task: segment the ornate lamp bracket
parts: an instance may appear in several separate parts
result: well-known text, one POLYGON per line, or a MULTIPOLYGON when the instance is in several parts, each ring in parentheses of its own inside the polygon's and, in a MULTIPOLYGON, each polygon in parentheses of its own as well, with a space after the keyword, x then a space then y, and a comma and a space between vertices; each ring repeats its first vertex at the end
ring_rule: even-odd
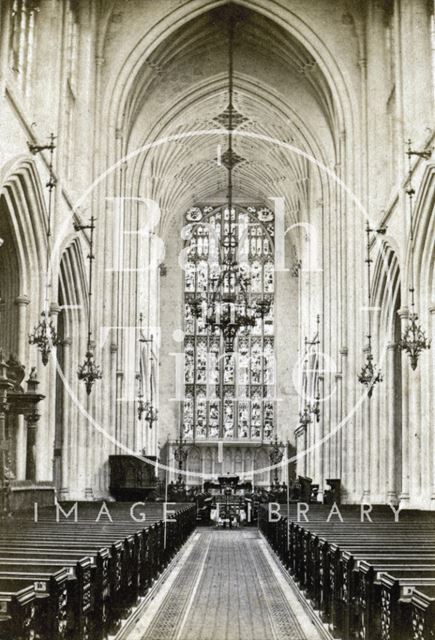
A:
POLYGON ((84 362, 79 366, 77 371, 78 379, 84 382, 87 394, 89 396, 93 388, 94 383, 98 380, 102 378, 102 372, 100 366, 96 364, 94 353, 95 344, 92 340, 92 322, 93 268, 93 262, 95 258, 93 251, 94 245, 95 217, 91 215, 90 223, 86 225, 82 225, 74 223, 74 227, 75 231, 79 231, 90 230, 90 236, 89 253, 87 257, 89 261, 88 299, 88 318, 87 347, 84 362))
POLYGON ((53 155, 56 147, 54 143, 55 139, 55 134, 50 133, 50 143, 42 145, 27 142, 31 154, 35 155, 45 150, 50 151, 49 170, 49 178, 46 184, 49 193, 48 202, 48 208, 46 234, 47 245, 46 246, 46 273, 45 296, 45 309, 41 312, 39 323, 35 326, 33 331, 29 336, 29 344, 36 345, 40 352, 43 365, 47 366, 52 348, 62 343, 58 337, 49 302, 51 285, 50 267, 51 251, 50 243, 52 232, 51 228, 52 214, 52 192, 56 185, 57 181, 54 175, 53 162, 53 155))
POLYGON ((406 152, 408 159, 408 185, 406 190, 409 200, 410 222, 410 236, 409 240, 410 244, 410 285, 409 289, 411 301, 411 309, 408 320, 408 323, 398 343, 400 349, 408 354, 412 370, 416 370, 419 357, 423 351, 431 349, 431 341, 426 336, 421 326, 418 322, 418 315, 415 309, 415 289, 414 266, 414 231, 413 208, 413 198, 415 194, 411 179, 411 156, 417 156, 427 160, 431 157, 432 149, 427 149, 420 151, 411 149, 411 139, 407 143, 408 148, 406 152))

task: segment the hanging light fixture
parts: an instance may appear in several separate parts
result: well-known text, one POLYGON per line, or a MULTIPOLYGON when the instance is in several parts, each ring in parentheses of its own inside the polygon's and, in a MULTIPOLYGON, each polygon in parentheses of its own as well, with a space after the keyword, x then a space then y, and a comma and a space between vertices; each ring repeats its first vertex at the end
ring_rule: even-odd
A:
POLYGON ((316 421, 320 422, 320 394, 319 363, 319 358, 320 354, 319 350, 320 340, 320 315, 317 315, 316 319, 317 329, 316 335, 312 341, 308 341, 305 337, 305 346, 307 350, 309 345, 309 355, 314 353, 317 369, 312 371, 315 377, 313 390, 315 394, 313 401, 307 404, 308 411, 316 417, 316 421))
POLYGON ((174 457, 178 464, 179 473, 178 474, 178 481, 177 479, 178 484, 184 484, 182 480, 182 476, 183 466, 184 466, 188 456, 189 448, 180 432, 180 437, 176 441, 176 445, 174 449, 174 457))
MULTIPOLYGON (((250 278, 238 262, 237 258, 238 240, 234 232, 233 215, 233 168, 244 159, 233 150, 233 130, 247 119, 235 110, 233 103, 233 66, 234 34, 234 17, 230 9, 228 16, 228 41, 229 45, 228 56, 229 61, 228 72, 228 83, 229 103, 225 111, 215 119, 218 123, 227 128, 228 138, 228 148, 221 156, 221 162, 228 172, 228 189, 227 204, 229 215, 229 223, 228 234, 222 245, 224 258, 218 274, 212 281, 212 291, 210 295, 196 296, 190 303, 193 315, 198 319, 202 318, 205 325, 213 330, 218 329, 223 336, 225 352, 230 353, 234 351, 234 342, 238 332, 243 327, 254 327, 257 319, 264 318, 270 312, 271 304, 271 299, 266 297, 251 302, 249 294, 250 278)), ((195 262, 197 257, 191 253, 189 257, 195 262)))
POLYGON ((139 316, 140 328, 140 332, 139 343, 150 343, 150 354, 149 358, 150 362, 150 378, 149 382, 150 388, 150 401, 144 401, 144 394, 143 390, 144 384, 142 369, 137 377, 139 381, 138 402, 137 411, 138 409, 138 419, 141 420, 143 414, 145 414, 145 421, 149 423, 149 428, 152 429, 153 423, 158 420, 158 410, 153 403, 154 384, 153 373, 153 362, 154 358, 153 349, 153 335, 148 340, 143 334, 142 327, 143 316, 142 312, 139 316))
MULTIPOLYGON (((138 418, 139 422, 146 410, 146 403, 144 397, 144 380, 142 368, 139 362, 139 372, 136 376, 138 383, 137 406, 137 410, 138 418)), ((140 332, 139 343, 146 342, 146 340, 143 335, 142 327, 143 321, 143 314, 140 312, 139 317, 140 332)))
POLYGON ((431 151, 413 151, 411 148, 411 141, 408 139, 408 148, 407 152, 408 160, 408 186, 406 190, 409 199, 410 219, 410 284, 409 291, 411 295, 411 307, 408 320, 408 324, 398 344, 400 349, 408 353, 412 370, 417 369, 418 359, 422 351, 430 349, 431 343, 427 338, 418 321, 418 315, 415 310, 415 292, 414 269, 414 242, 413 199, 415 192, 411 180, 411 156, 416 155, 427 159, 431 156, 431 151))
POLYGON ((29 344, 37 346, 40 352, 43 365, 47 365, 52 348, 58 346, 61 342, 57 334, 54 320, 51 313, 50 306, 51 274, 50 268, 51 248, 51 229, 52 207, 53 191, 56 184, 56 180, 53 169, 53 157, 55 146, 54 142, 55 136, 51 132, 49 144, 43 145, 36 145, 28 142, 29 151, 34 155, 44 150, 49 150, 50 154, 49 167, 49 178, 46 184, 48 191, 48 211, 46 231, 46 264, 45 287, 45 297, 44 308, 40 315, 40 321, 34 328, 33 332, 29 336, 29 344))
POLYGON ((75 231, 79 231, 90 230, 90 244, 88 257, 89 263, 88 298, 88 316, 87 339, 87 346, 84 363, 79 366, 77 371, 78 379, 84 381, 87 394, 90 395, 95 381, 102 378, 102 373, 100 368, 95 362, 93 349, 94 345, 92 339, 92 303, 93 267, 93 262, 95 258, 93 251, 94 241, 95 219, 92 215, 90 219, 90 224, 84 225, 74 224, 75 231))
POLYGON ((141 374, 136 374, 136 378, 138 381, 137 407, 137 413, 139 422, 142 418, 142 416, 146 409, 146 404, 144 399, 143 386, 143 379, 141 374))
POLYGON ((269 458, 271 465, 275 466, 274 473, 274 484, 278 486, 278 469, 277 465, 282 461, 283 457, 284 445, 282 441, 278 442, 277 436, 275 433, 275 438, 271 445, 269 452, 269 458))
POLYGON ((299 414, 299 420, 300 426, 306 428, 312 421, 310 414, 310 411, 308 405, 305 405, 303 409, 299 414))
POLYGON ((366 227, 367 245, 366 243, 367 256, 365 261, 367 265, 367 293, 368 303, 367 307, 368 319, 368 324, 367 345, 363 351, 366 355, 366 360, 358 376, 359 382, 368 388, 368 397, 371 398, 373 391, 375 385, 383 380, 380 370, 373 361, 372 344, 371 301, 372 297, 371 290, 371 264, 372 260, 370 256, 370 234, 373 233, 385 234, 386 228, 372 229, 367 220, 366 227))

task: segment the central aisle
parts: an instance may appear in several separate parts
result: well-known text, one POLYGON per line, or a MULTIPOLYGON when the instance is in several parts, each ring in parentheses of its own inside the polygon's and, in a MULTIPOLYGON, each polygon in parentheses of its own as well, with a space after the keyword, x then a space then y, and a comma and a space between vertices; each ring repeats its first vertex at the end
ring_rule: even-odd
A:
POLYGON ((155 598, 143 609, 136 623, 127 625, 130 631, 121 637, 130 640, 320 640, 321 636, 307 614, 281 569, 272 557, 268 545, 255 529, 229 530, 199 529, 192 537, 183 549, 167 579, 160 588, 155 598))

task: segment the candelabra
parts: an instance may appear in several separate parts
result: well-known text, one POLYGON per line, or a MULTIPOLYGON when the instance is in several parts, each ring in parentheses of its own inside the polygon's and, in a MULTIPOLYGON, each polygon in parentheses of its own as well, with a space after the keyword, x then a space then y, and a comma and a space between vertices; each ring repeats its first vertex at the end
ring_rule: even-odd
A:
POLYGON ((314 354, 315 362, 311 371, 314 376, 314 383, 312 386, 312 390, 315 395, 307 405, 309 412, 315 415, 317 423, 320 421, 320 388, 319 365, 319 360, 320 352, 319 354, 320 336, 320 315, 317 315, 316 321, 317 327, 317 331, 314 339, 310 341, 305 337, 305 348, 310 356, 310 351, 314 354))
POLYGON ((142 366, 141 365, 139 373, 136 377, 139 383, 138 400, 137 408, 138 414, 139 421, 145 413, 145 421, 149 423, 149 428, 152 429, 153 423, 158 420, 158 410, 153 403, 154 388, 153 365, 154 358, 153 349, 153 335, 149 338, 145 338, 142 331, 143 315, 142 312, 139 316, 140 328, 140 332, 139 343, 149 343, 150 347, 150 357, 149 355, 150 366, 149 387, 150 399, 145 402, 143 389, 144 387, 144 379, 142 366))
POLYGON ((79 366, 77 371, 78 379, 84 381, 87 394, 90 395, 95 382, 103 377, 100 367, 95 363, 94 350, 95 346, 92 340, 92 298, 93 292, 92 288, 93 282, 93 262, 95 258, 93 251, 94 242, 95 220, 94 216, 91 216, 89 225, 84 225, 74 224, 75 231, 80 231, 89 230, 90 234, 89 253, 87 257, 89 261, 88 294, 88 316, 87 339, 87 347, 83 364, 79 366))
POLYGON ((416 370, 419 357, 422 352, 430 348, 431 342, 427 338, 418 321, 418 315, 415 310, 415 293, 414 270, 414 242, 413 199, 415 192, 411 180, 411 156, 414 155, 428 159, 432 153, 428 150, 420 151, 415 151, 411 149, 411 141, 408 139, 408 148, 407 152, 408 160, 408 186, 406 190, 409 199, 410 219, 410 284, 409 291, 411 295, 411 308, 407 326, 398 344, 400 349, 408 353, 412 370, 416 370))
POLYGON ((366 354, 366 361, 361 370, 358 376, 359 382, 368 388, 368 397, 371 398, 374 386, 383 380, 381 373, 373 362, 373 357, 371 343, 371 335, 367 334, 368 342, 364 351, 366 354))
POLYGON ((137 406, 138 421, 139 420, 140 421, 142 417, 143 413, 145 413, 146 409, 146 403, 144 399, 144 395, 142 387, 142 382, 143 382, 141 374, 137 374, 136 379, 138 382, 137 406))
POLYGON ((153 423, 157 421, 158 419, 158 409, 155 407, 153 407, 152 400, 146 403, 145 414, 145 421, 149 423, 149 428, 152 429, 153 423))
POLYGON ((301 426, 305 428, 312 422, 308 405, 305 405, 303 409, 299 414, 299 421, 301 426))
POLYGON ((29 344, 36 345, 40 352, 43 365, 47 365, 52 348, 57 346, 62 343, 57 334, 55 324, 51 314, 50 304, 49 300, 50 296, 51 282, 50 268, 51 248, 51 230, 52 208, 53 190, 56 184, 53 169, 53 157, 55 146, 54 142, 55 136, 51 132, 49 144, 39 145, 28 143, 29 150, 34 155, 48 149, 50 153, 49 168, 49 178, 46 184, 48 191, 48 210, 46 232, 46 256, 45 307, 40 316, 40 321, 34 328, 33 332, 29 336, 29 344))
POLYGON ((372 296, 371 289, 371 266, 372 260, 370 256, 370 233, 385 234, 386 228, 372 229, 367 220, 366 229, 367 242, 366 246, 367 256, 365 261, 367 265, 367 293, 368 303, 367 307, 368 319, 368 324, 367 345, 363 351, 366 353, 366 361, 358 375, 358 379, 360 383, 367 387, 368 391, 368 397, 371 398, 375 385, 383 380, 380 370, 373 361, 374 359, 372 351, 372 335, 371 314, 372 310, 371 303, 372 296))
MULTIPOLYGON (((282 461, 283 457, 284 444, 281 441, 278 443, 277 435, 275 435, 275 439, 272 443, 269 452, 269 459, 272 465, 277 465, 282 461)), ((277 485, 278 483, 278 468, 275 466, 274 471, 274 484, 277 485)))
POLYGON ((180 435, 179 439, 176 440, 176 446, 174 450, 174 457, 178 464, 179 473, 177 483, 181 484, 183 483, 182 478, 182 473, 184 464, 185 465, 188 455, 188 447, 186 443, 183 439, 182 435, 180 435))

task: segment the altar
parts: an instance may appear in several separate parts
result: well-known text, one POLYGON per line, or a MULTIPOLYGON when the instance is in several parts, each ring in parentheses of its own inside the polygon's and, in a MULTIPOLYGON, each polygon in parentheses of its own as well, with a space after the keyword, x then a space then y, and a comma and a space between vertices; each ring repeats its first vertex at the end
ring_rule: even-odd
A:
POLYGON ((228 528, 238 527, 247 520, 247 504, 244 496, 247 489, 251 490, 251 483, 240 483, 239 475, 229 474, 217 478, 218 481, 219 493, 215 494, 214 503, 211 512, 211 519, 217 527, 228 528))

